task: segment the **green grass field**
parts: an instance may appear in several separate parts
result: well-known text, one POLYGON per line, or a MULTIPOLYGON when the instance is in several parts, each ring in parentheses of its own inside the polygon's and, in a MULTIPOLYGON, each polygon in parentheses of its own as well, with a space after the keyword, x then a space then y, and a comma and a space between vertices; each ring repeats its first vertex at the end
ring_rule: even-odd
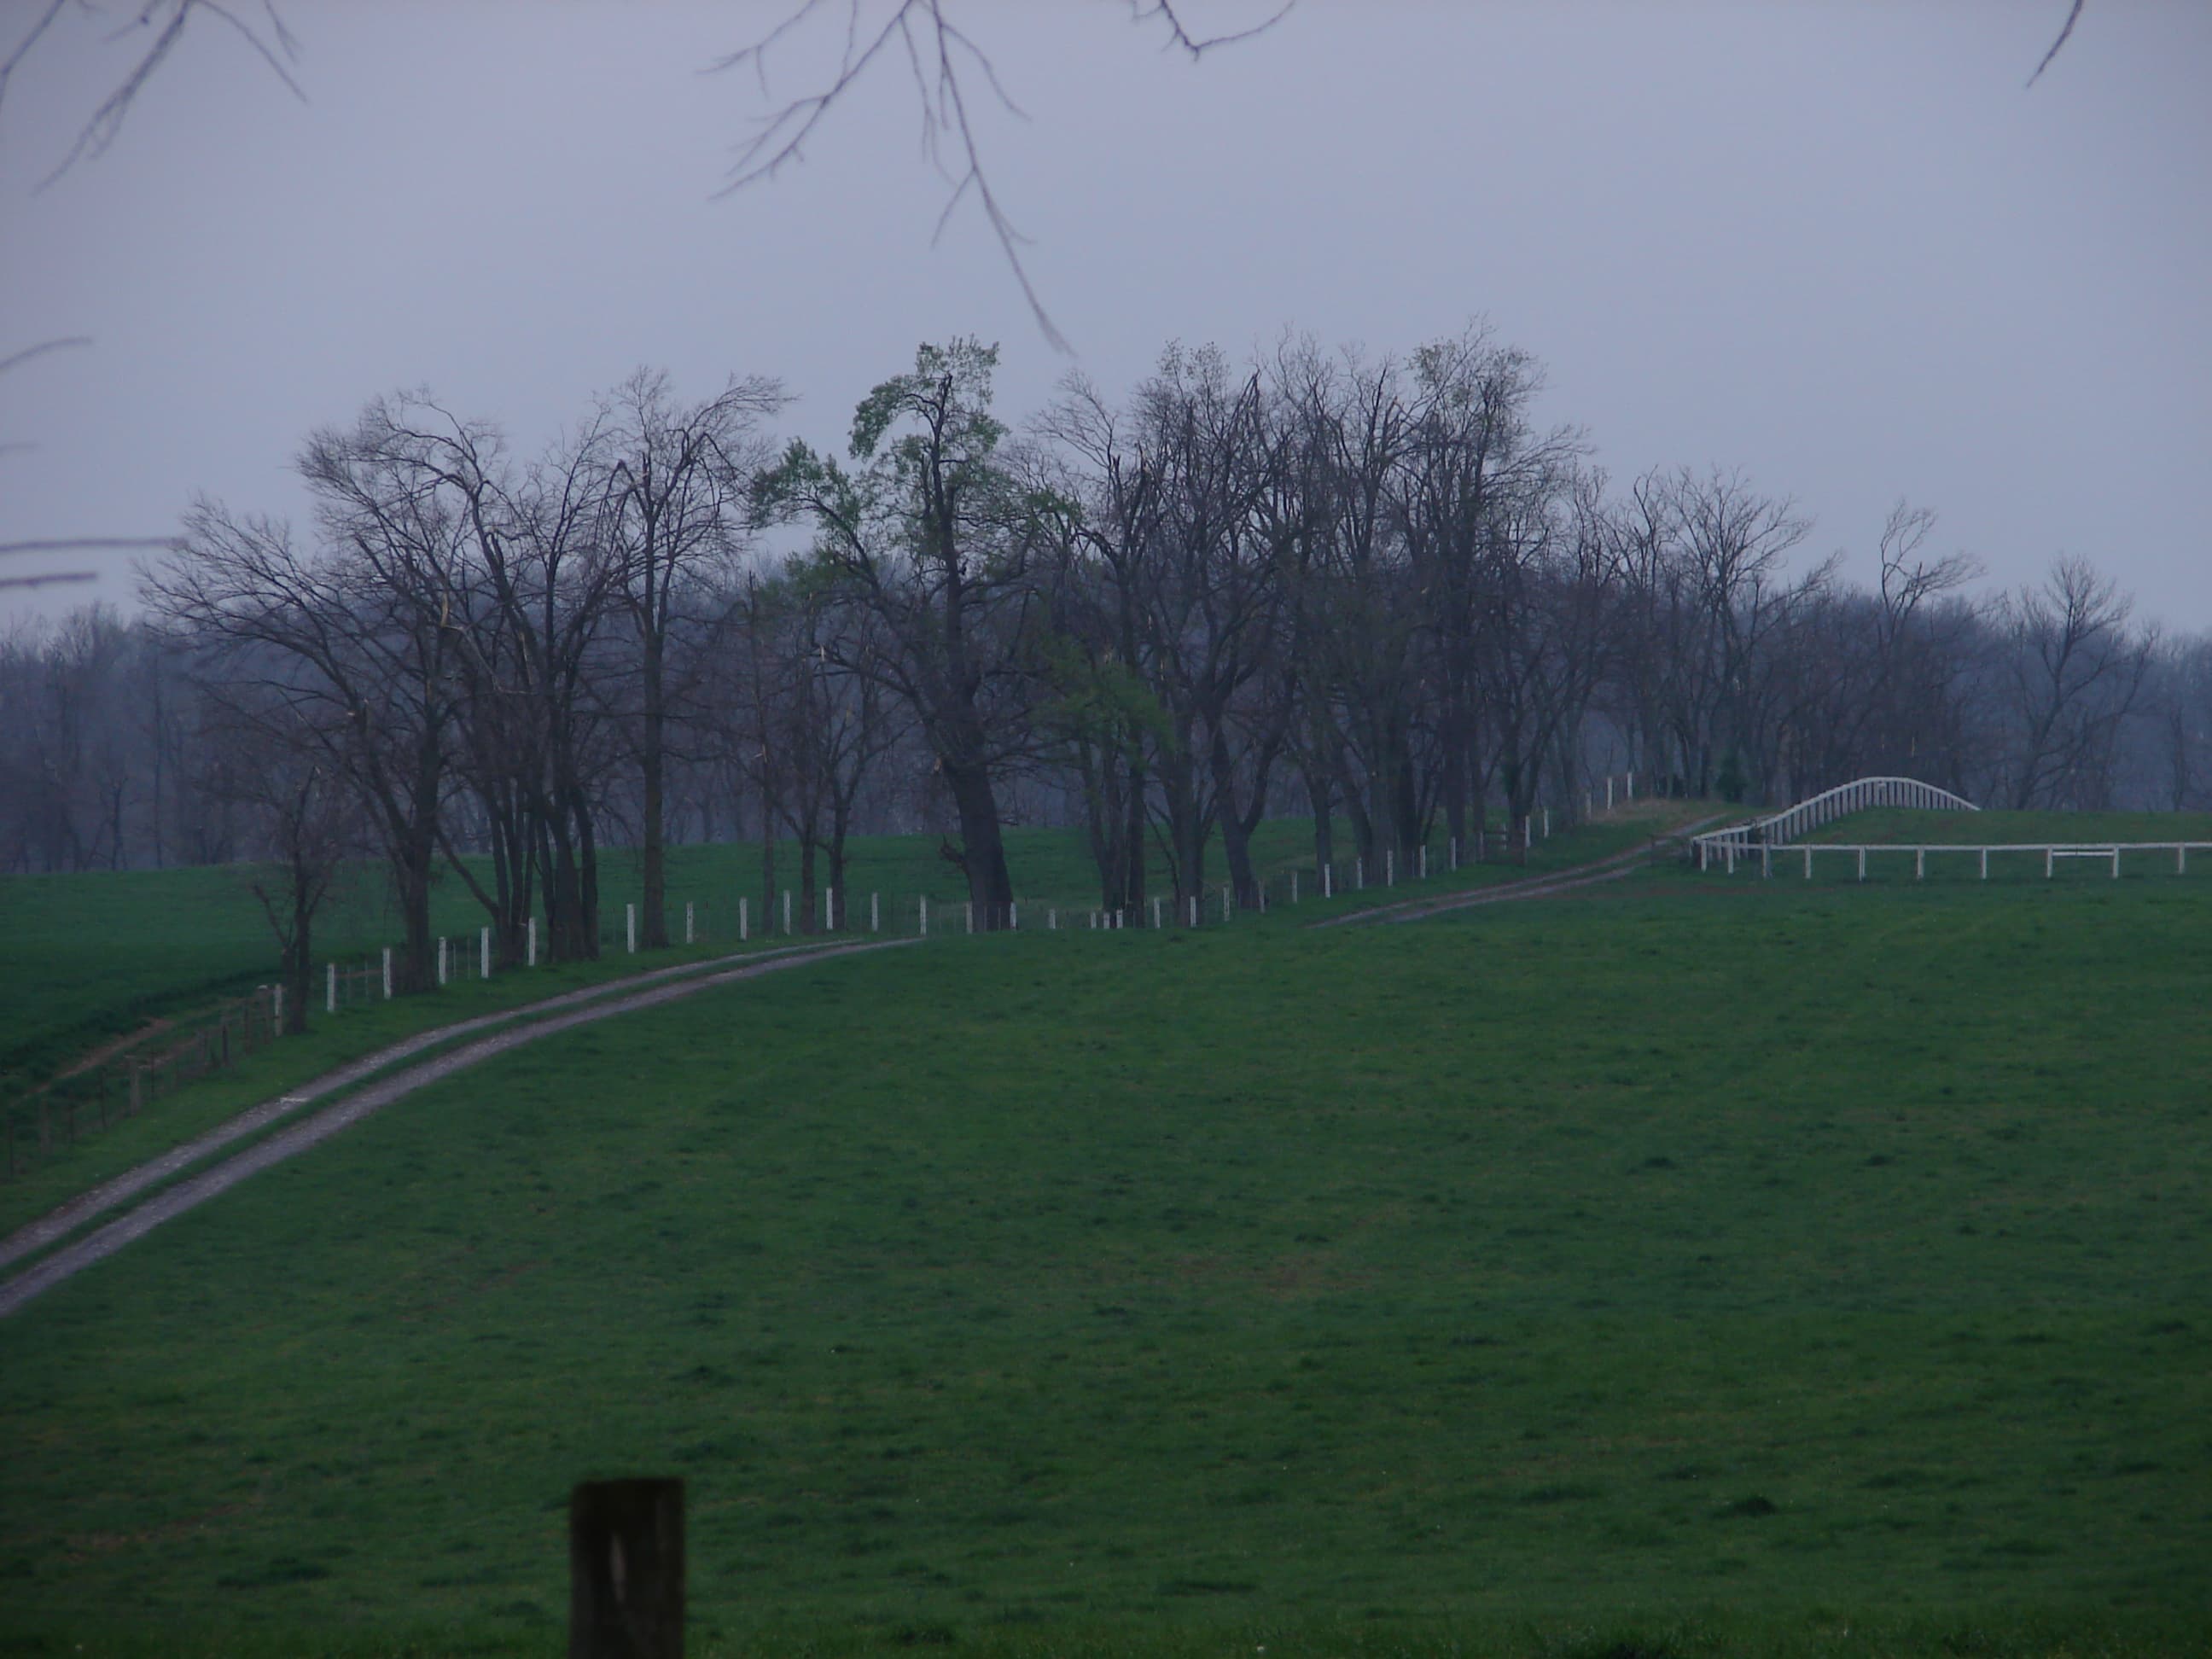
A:
POLYGON ((1574 897, 1389 928, 1308 932, 1282 915, 1230 931, 978 939, 805 969, 553 1039, 435 1087, 195 1212, 0 1325, 0 1626, 25 1651, 560 1651, 565 1492, 577 1478, 652 1472, 689 1480, 694 1651, 1074 1653, 2203 1653, 2212 1641, 2212 1245, 2208 1235, 2212 890, 2194 883, 1835 888, 1696 880, 1673 872, 1574 897))
MULTIPOLYGON (((499 974, 487 984, 463 971, 437 994, 346 1006, 334 1018, 313 1009, 310 1036, 265 1048, 237 1068, 160 1098, 145 1115, 103 1126, 88 1102, 34 1155, 36 1111, 27 1097, 0 1093, 0 1112, 13 1115, 20 1172, 0 1184, 0 1232, 24 1224, 88 1188, 305 1080, 411 1034, 650 968, 731 951, 736 889, 758 877, 758 848, 738 845, 673 849, 673 926, 680 932, 684 895, 697 895, 698 945, 631 957, 612 942, 598 962, 499 974)), ((257 953, 269 948, 243 872, 182 871, 142 877, 33 878, 20 927, 30 946, 19 969, 25 994, 0 1006, 0 1042, 59 1066, 112 1030, 128 1030, 155 1008, 185 1017, 216 988, 196 976, 201 952, 232 963, 261 963, 231 976, 247 985, 271 970, 257 953), (40 960, 75 963, 76 969, 44 985, 28 965, 40 960), (148 935, 138 925, 148 915, 166 918, 169 932, 148 935), (100 972, 102 957, 121 960, 112 975, 100 972), (70 921, 79 910, 93 920, 89 930, 70 921)), ((1278 909, 1271 917, 1239 916, 1237 927, 1292 927, 1323 914, 1371 908, 1419 892, 1510 881, 1632 849, 1667 826, 1706 812, 1700 804, 1652 802, 1537 843, 1525 860, 1447 871, 1440 848, 1429 883, 1342 891, 1323 909, 1309 867, 1299 906, 1288 907, 1286 875, 1310 849, 1310 824, 1301 819, 1270 823, 1255 845, 1261 867, 1273 872, 1278 909)), ((856 893, 885 892, 885 930, 913 931, 912 893, 927 894, 937 910, 939 933, 961 931, 959 899, 935 839, 907 836, 858 842, 848 878, 856 893)), ((1066 927, 1079 928, 1095 899, 1073 889, 1090 867, 1073 832, 1019 829, 1011 837, 1027 894, 1064 896, 1066 927)), ((391 918, 362 904, 368 878, 349 886, 336 909, 331 936, 376 939, 391 918)), ((1046 922, 1051 896, 1027 903, 1023 926, 1034 930, 1046 922)), ((607 911, 616 930, 635 882, 613 889, 607 911)), ((789 942, 761 928, 756 894, 750 948, 789 942)), ((469 917, 441 910, 440 925, 458 930, 469 917)), ((778 878, 793 872, 785 848, 778 878)))
MULTIPOLYGON (((36 1077, 149 1018, 180 1013, 275 977, 277 946, 250 887, 255 872, 244 866, 0 878, 0 1073, 36 1077)), ((672 926, 679 930, 684 903, 696 904, 701 929, 720 942, 734 941, 738 897, 750 899, 751 932, 763 927, 758 842, 672 847, 668 887, 672 926)), ((847 883, 858 894, 878 891, 910 930, 915 897, 925 895, 941 908, 965 896, 959 874, 941 855, 933 836, 856 837, 851 844, 847 883)), ((315 958, 368 958, 402 931, 380 867, 364 864, 341 884, 317 923, 315 958)), ((1006 837, 1018 894, 1040 903, 1096 905, 1096 877, 1079 832, 1015 828, 1006 837)), ((641 886, 635 854, 617 849, 603 860, 602 933, 611 949, 619 949, 624 906, 638 899, 641 886)), ((464 883, 448 871, 437 887, 432 923, 443 933, 472 935, 486 918, 464 883)), ((1269 866, 1310 860, 1310 826, 1298 819, 1266 824, 1256 853, 1269 866)), ((797 889, 799 863, 794 845, 778 848, 776 885, 797 889)))

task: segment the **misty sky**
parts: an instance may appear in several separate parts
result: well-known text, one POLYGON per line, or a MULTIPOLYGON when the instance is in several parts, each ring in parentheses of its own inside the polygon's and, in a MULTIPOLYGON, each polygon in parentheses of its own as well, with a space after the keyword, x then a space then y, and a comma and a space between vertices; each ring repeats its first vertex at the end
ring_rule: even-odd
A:
MULTIPOLYGON (((1938 550, 1970 550, 2006 586, 2036 579, 2061 552, 2089 556, 2137 595, 2140 615, 2195 632, 2212 617, 2212 6, 2197 0, 2092 0, 2071 43, 2033 90, 2022 86, 2064 17, 2065 0, 1943 3, 1304 2, 1272 33, 1189 63, 1115 0, 969 0, 959 7, 1028 118, 978 111, 992 181, 1032 246, 1030 272, 1077 358, 1046 344, 980 215, 964 207, 931 245, 947 188, 920 153, 912 84, 888 62, 836 112, 800 167, 717 201, 730 157, 765 109, 811 88, 842 9, 772 64, 768 96, 750 76, 700 72, 789 9, 779 3, 277 3, 300 44, 301 103, 235 37, 204 23, 147 90, 113 149, 37 191, 137 44, 108 40, 122 7, 64 20, 0 106, 0 356, 60 335, 95 338, 0 377, 0 439, 37 445, 0 456, 0 537, 167 534, 196 492, 246 508, 301 514, 289 464, 305 434, 384 392, 426 384, 457 412, 498 419, 527 451, 639 364, 665 366, 696 396, 736 372, 779 374, 799 396, 788 428, 841 450, 854 402, 929 340, 969 333, 1001 342, 1000 411, 1018 422, 1073 365, 1119 394, 1176 338, 1248 354, 1290 328, 1397 352, 1481 319, 1547 366, 1543 418, 1578 422, 1617 481, 1657 464, 1727 465, 1815 519, 1802 560, 1839 549, 1864 582, 1884 513, 1899 495, 1939 512, 1938 550)), ((112 555, 99 586, 44 589, 12 609, 131 599, 125 556, 112 555)), ((1264 9, 1189 0, 1194 21, 1233 26, 1264 9)), ((0 0, 8 45, 32 8, 0 0)))

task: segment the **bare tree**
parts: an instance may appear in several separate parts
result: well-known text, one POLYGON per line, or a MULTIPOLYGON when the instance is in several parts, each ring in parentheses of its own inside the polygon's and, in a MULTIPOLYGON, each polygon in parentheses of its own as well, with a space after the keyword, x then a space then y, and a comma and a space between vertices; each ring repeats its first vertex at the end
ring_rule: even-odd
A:
POLYGON ((2007 793, 2016 811, 2039 805, 2087 807, 2106 804, 2116 737, 2140 696, 2156 641, 2128 628, 2131 605, 2111 580, 2079 558, 2061 558, 2041 586, 2022 589, 2008 604, 2008 637, 1998 684, 2008 726, 2007 793))
POLYGON ((772 457, 761 425, 787 402, 779 382, 762 377, 732 380, 719 395, 693 405, 678 402, 665 374, 640 369, 620 386, 608 404, 606 427, 611 461, 605 477, 604 527, 619 575, 617 591, 636 639, 635 754, 643 785, 641 843, 645 945, 665 945, 665 775, 672 707, 683 688, 672 684, 670 654, 683 594, 701 592, 712 569, 734 555, 743 538, 752 482, 772 457))

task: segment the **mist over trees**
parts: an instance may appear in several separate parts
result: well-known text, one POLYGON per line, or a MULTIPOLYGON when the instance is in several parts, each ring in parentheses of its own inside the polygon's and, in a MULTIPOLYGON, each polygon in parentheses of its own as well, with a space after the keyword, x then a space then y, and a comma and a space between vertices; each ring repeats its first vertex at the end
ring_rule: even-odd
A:
POLYGON ((172 553, 144 569, 139 618, 94 606, 0 641, 0 868, 28 872, 251 860, 289 964, 305 963, 315 902, 343 859, 379 859, 403 923, 407 982, 429 972, 433 884, 465 884, 510 960, 535 915, 555 960, 598 952, 599 867, 612 846, 641 860, 654 939, 670 842, 763 838, 763 896, 776 890, 775 838, 797 843, 802 923, 816 927, 855 832, 934 831, 984 917, 1016 898, 1001 836, 1012 822, 1080 825, 1106 908, 1142 904, 1152 848, 1178 902, 1223 881, 1256 902, 1249 837, 1265 815, 1311 814, 1318 856, 1407 854, 1436 830, 1468 839, 1546 807, 1572 814, 1594 776, 1632 767, 1655 787, 1775 805, 1863 774, 1907 774, 2003 807, 2212 806, 2212 637, 2162 638, 2089 562, 2067 556, 2021 591, 1978 592, 1973 561, 1941 550, 1933 514, 1900 503, 1853 583, 1789 500, 1723 466, 1608 478, 1580 429, 1538 419, 1541 367, 1478 327, 1400 356, 1287 340, 1251 362, 1175 345, 1123 400, 1072 375, 1048 407, 1016 426, 994 408, 994 349, 968 339, 928 346, 860 404, 842 458, 774 437, 784 389, 756 376, 687 402, 663 374, 641 370, 533 455, 420 392, 372 399, 352 422, 309 434, 295 463, 313 506, 303 527, 213 500, 194 504, 172 553))

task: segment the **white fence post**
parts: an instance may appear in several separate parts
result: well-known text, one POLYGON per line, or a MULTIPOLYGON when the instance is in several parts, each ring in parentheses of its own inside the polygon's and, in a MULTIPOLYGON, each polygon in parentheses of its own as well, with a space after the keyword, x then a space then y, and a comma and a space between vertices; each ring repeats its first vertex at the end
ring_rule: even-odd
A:
POLYGON ((492 955, 490 927, 485 926, 480 931, 480 979, 488 980, 491 977, 492 955))
POLYGON ((1009 930, 1018 932, 1018 902, 1010 899, 1008 915, 1009 930))
POLYGON ((1634 784, 1635 781, 1635 773, 1632 770, 1626 774, 1626 799, 1632 802, 1635 798, 1634 784))
POLYGON ((1159 930, 1163 924, 1162 910, 1163 900, 1159 895, 1154 895, 1152 900, 1152 926, 1155 931, 1159 930))
POLYGON ((971 936, 975 931, 974 902, 970 899, 965 902, 965 932, 971 936))
POLYGON ((326 1012, 335 1014, 337 1005, 337 969, 336 963, 332 962, 327 965, 326 996, 326 1012))
POLYGON ((1857 848, 1857 879, 1863 883, 1866 878, 1867 872, 1867 856, 1865 846, 1862 846, 1857 848))
POLYGON ((826 886, 824 890, 824 931, 834 933, 836 929, 836 890, 834 886, 826 886))
POLYGON ((741 944, 749 940, 749 897, 740 896, 738 902, 738 938, 741 944))
POLYGON ((283 1034, 285 988, 279 982, 270 988, 272 995, 271 1008, 272 1028, 278 1034, 283 1034))
POLYGON ((1355 859, 1356 890, 1364 891, 1364 855, 1355 859))
POLYGON ((1385 866, 1386 888, 1395 887, 1395 848, 1386 848, 1385 856, 1385 866))
POLYGON ((1989 849, 1984 846, 1979 849, 1979 878, 1984 881, 1988 880, 1989 849))
POLYGON ((1222 892, 1222 919, 1224 925, 1231 921, 1231 908, 1233 888, 1232 884, 1224 884, 1222 892))
POLYGON ((695 943, 695 921, 696 902, 687 901, 685 904, 684 921, 684 939, 687 945, 695 943))
POLYGON ((533 968, 537 965, 538 929, 537 920, 534 915, 528 919, 526 926, 526 966, 533 968))
POLYGON ((1925 847, 1916 847, 1916 879, 1924 879, 1925 869, 1925 847))
POLYGON ((880 933, 879 891, 872 891, 870 903, 870 930, 872 933, 880 933))
POLYGON ((437 982, 441 988, 448 982, 448 941, 445 936, 441 935, 438 943, 437 982))
POLYGON ((791 890, 787 887, 781 892, 782 933, 788 937, 793 930, 793 914, 791 890))
POLYGON ((1551 810, 1547 806, 1542 809, 1543 838, 1548 840, 1552 835, 1551 810))
POLYGON ((2051 848, 2046 846, 2046 878, 2052 878, 2055 869, 2055 854, 2051 848))
POLYGON ((1333 896, 1333 863, 1322 866, 1321 872, 1323 892, 1322 896, 1326 901, 1333 896))
POLYGON ((635 954, 637 949, 636 908, 635 903, 626 903, 626 939, 628 953, 635 954))
POLYGON ((1199 924, 1199 899, 1194 895, 1188 899, 1188 926, 1195 929, 1199 924))
POLYGON ((1290 872, 1290 901, 1294 906, 1298 902, 1299 873, 1295 866, 1290 872))
POLYGON ((1804 879, 1810 880, 1812 877, 1813 851, 1809 844, 1803 848, 1804 879))
POLYGON ((1056 931, 1056 919, 1057 914, 1056 908, 1048 908, 1048 931, 1056 931))
POLYGON ((1607 810, 1609 813, 1614 808, 1614 785, 1612 778, 1609 775, 1606 781, 1607 801, 1607 810))
POLYGON ((393 993, 393 951, 391 946, 382 948, 381 957, 381 986, 383 999, 388 1000, 392 999, 393 993))
POLYGON ((2118 879, 2120 873, 2120 852, 2117 844, 2112 850, 2112 878, 2118 879))
POLYGON ((927 896, 923 895, 919 896, 919 936, 927 938, 928 931, 928 909, 927 896))

